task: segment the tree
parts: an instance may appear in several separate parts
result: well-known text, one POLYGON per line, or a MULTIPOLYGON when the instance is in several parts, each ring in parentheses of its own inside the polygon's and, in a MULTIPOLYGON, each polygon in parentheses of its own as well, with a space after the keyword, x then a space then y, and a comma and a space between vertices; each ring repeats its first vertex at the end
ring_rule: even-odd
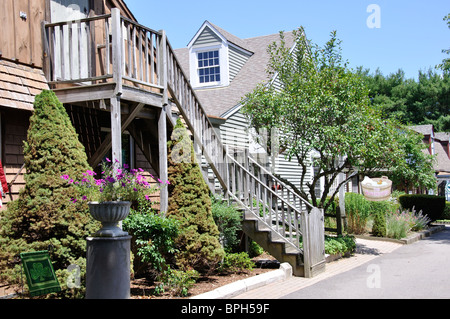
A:
POLYGON ((93 232, 98 223, 93 220, 89 214, 87 204, 80 203, 74 204, 70 201, 71 197, 77 198, 76 189, 62 179, 62 175, 78 176, 85 172, 89 167, 83 145, 78 141, 78 137, 63 106, 52 91, 44 91, 35 97, 34 112, 30 119, 30 124, 27 135, 27 139, 24 144, 25 186, 21 191, 17 200, 9 204, 7 210, 0 220, 0 268, 3 275, 1 279, 11 280, 18 271, 11 268, 16 265, 15 257, 21 252, 47 250, 50 244, 54 247, 51 256, 57 274, 61 278, 66 268, 71 264, 76 264, 83 268, 85 264, 85 238, 93 232))
POLYGON ((214 269, 224 256, 224 252, 219 241, 219 231, 214 221, 211 209, 211 201, 209 188, 204 180, 199 166, 196 160, 192 142, 182 122, 179 118, 173 131, 171 139, 168 143, 169 151, 169 164, 168 168, 169 182, 169 205, 167 215, 179 221, 181 234, 176 240, 177 248, 179 252, 176 254, 177 264, 186 269, 194 268, 195 270, 202 271, 214 269))
MULTIPOLYGON (((399 145, 397 125, 391 120, 382 118, 380 112, 370 103, 369 90, 359 75, 349 70, 341 55, 340 42, 336 37, 336 31, 332 32, 330 39, 323 48, 313 45, 309 45, 302 28, 294 31, 296 47, 294 51, 287 47, 282 32, 280 44, 273 43, 269 48, 270 59, 268 70, 270 75, 278 74, 278 79, 281 84, 281 90, 274 86, 260 85, 243 99, 243 111, 248 117, 250 124, 257 132, 270 131, 274 129, 279 131, 279 150, 283 151, 289 160, 296 159, 302 170, 300 185, 296 185, 296 191, 301 197, 315 205, 327 209, 332 201, 327 201, 327 197, 334 198, 338 190, 330 192, 332 185, 342 172, 357 172, 366 174, 383 169, 390 169, 400 159, 405 157, 404 150, 399 145), (324 190, 320 198, 316 198, 315 189, 321 178, 325 179, 324 190), (312 180, 308 177, 307 173, 312 164, 318 170, 312 180)), ((268 153, 277 152, 275 146, 268 142, 268 153)), ((347 173, 347 178, 342 181, 341 186, 352 176, 347 173)))
POLYGON ((405 156, 404 160, 398 161, 388 174, 397 188, 401 188, 406 192, 410 189, 416 188, 431 189, 436 189, 436 179, 434 175, 435 172, 433 166, 436 155, 429 155, 428 152, 424 151, 427 147, 422 141, 424 136, 410 129, 404 128, 398 136, 399 142, 403 149, 405 156))
POLYGON ((418 80, 410 79, 405 79, 404 72, 400 69, 395 73, 385 76, 377 69, 374 74, 370 74, 370 70, 359 67, 357 72, 362 78, 369 89, 369 97, 374 108, 378 108, 384 118, 392 118, 406 125, 434 124, 437 131, 449 131, 448 116, 450 112, 450 73, 439 74, 437 71, 431 69, 427 71, 419 71, 418 80))

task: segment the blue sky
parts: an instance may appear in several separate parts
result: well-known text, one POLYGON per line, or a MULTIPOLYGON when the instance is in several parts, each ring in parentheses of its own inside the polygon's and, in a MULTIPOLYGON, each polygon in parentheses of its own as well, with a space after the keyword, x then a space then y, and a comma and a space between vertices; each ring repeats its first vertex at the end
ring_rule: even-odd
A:
POLYGON ((165 29, 172 47, 176 48, 185 47, 204 22, 208 20, 240 38, 248 38, 292 30, 303 26, 309 39, 314 43, 322 45, 327 41, 332 30, 336 30, 338 38, 342 40, 343 58, 349 61, 351 67, 362 66, 374 72, 378 67, 383 74, 387 75, 401 69, 405 72, 407 78, 417 78, 419 70, 426 70, 440 63, 447 56, 440 51, 450 48, 450 30, 442 19, 446 14, 450 13, 450 0, 322 0, 318 1, 306 0, 258 0, 195 1, 177 0, 156 1, 152 0, 125 0, 138 21, 145 26, 156 30, 165 29), (379 20, 373 20, 375 11, 367 11, 370 4, 375 4, 379 10, 379 20), (380 22, 379 28, 369 28, 367 21, 380 22))

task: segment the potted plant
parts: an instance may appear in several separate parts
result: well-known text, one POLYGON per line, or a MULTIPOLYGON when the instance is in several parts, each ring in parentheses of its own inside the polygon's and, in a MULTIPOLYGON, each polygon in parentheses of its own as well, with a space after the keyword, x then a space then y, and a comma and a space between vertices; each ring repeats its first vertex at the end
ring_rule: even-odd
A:
POLYGON ((102 228, 92 235, 94 237, 119 237, 128 235, 128 233, 123 231, 119 226, 119 222, 125 219, 128 215, 130 211, 130 207, 140 198, 145 197, 146 200, 150 200, 150 195, 169 183, 168 181, 164 182, 158 179, 159 184, 151 185, 146 176, 143 175, 144 170, 140 168, 128 170, 129 166, 126 164, 120 167, 117 160, 113 164, 110 159, 106 158, 106 161, 101 164, 101 178, 96 179, 97 173, 91 170, 87 170, 84 174, 82 180, 76 180, 67 175, 60 176, 61 178, 74 185, 78 190, 81 197, 71 199, 72 203, 80 200, 87 201, 91 216, 102 223, 102 228))

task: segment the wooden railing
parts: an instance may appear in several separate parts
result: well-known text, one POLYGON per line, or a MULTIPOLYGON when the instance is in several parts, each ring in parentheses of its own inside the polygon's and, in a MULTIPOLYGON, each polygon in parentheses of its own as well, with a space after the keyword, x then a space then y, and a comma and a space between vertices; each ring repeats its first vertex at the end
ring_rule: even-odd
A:
POLYGON ((182 116, 194 137, 194 144, 205 158, 222 187, 225 193, 228 191, 228 172, 226 150, 219 137, 216 135, 215 130, 209 119, 188 79, 181 66, 169 42, 167 40, 167 84, 170 96, 174 101, 178 108, 182 116))
POLYGON ((304 230, 302 230, 303 225, 301 221, 304 217, 313 207, 292 190, 290 187, 274 176, 249 156, 248 150, 234 150, 233 154, 229 154, 229 193, 232 198, 237 201, 251 213, 258 218, 268 227, 287 240, 289 244, 300 251, 303 251, 301 243, 304 230))
POLYGON ((50 83, 94 84, 108 82, 114 82, 119 85, 118 91, 120 92, 120 85, 125 84, 140 86, 146 89, 163 89, 161 79, 158 75, 162 63, 160 57, 161 33, 141 25, 120 15, 116 10, 113 14, 103 15, 72 21, 44 24, 44 47, 46 62, 46 72, 50 83))

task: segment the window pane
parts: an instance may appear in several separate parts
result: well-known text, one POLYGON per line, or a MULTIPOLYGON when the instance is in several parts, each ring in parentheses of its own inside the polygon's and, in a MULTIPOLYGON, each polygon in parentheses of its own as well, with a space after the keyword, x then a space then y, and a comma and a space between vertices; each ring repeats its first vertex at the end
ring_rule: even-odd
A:
POLYGON ((214 57, 218 58, 219 56, 219 51, 214 51, 214 57))

